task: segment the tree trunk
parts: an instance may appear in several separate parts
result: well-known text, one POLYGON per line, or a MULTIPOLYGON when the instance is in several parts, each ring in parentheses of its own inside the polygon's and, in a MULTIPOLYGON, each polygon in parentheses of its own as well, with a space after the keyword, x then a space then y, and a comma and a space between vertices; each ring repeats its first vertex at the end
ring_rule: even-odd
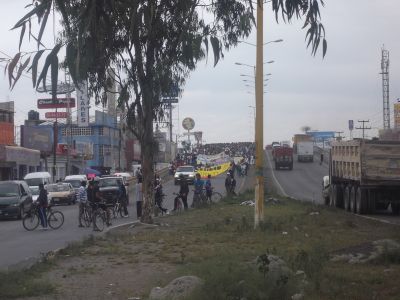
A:
POLYGON ((154 171, 153 167, 154 157, 154 138, 153 129, 152 106, 152 99, 144 99, 143 104, 143 108, 145 113, 142 126, 144 127, 141 143, 141 154, 142 160, 141 164, 143 177, 142 188, 143 186, 143 209, 142 213, 141 222, 146 223, 153 223, 153 218, 152 218, 154 206, 154 201, 153 197, 154 193, 154 171))

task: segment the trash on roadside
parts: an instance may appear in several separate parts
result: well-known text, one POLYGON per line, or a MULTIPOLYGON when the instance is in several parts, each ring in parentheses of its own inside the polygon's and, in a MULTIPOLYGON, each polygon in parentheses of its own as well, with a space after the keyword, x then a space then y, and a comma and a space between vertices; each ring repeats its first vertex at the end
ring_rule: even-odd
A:
POLYGON ((288 232, 284 231, 281 233, 284 235, 288 235, 288 232))
POLYGON ((317 211, 309 213, 309 215, 317 215, 321 214, 317 211))
POLYGON ((276 204, 278 204, 280 201, 279 200, 275 198, 270 197, 264 201, 267 203, 276 204))
POLYGON ((244 206, 254 206, 255 204, 255 202, 251 200, 247 200, 249 201, 244 201, 239 205, 244 206))

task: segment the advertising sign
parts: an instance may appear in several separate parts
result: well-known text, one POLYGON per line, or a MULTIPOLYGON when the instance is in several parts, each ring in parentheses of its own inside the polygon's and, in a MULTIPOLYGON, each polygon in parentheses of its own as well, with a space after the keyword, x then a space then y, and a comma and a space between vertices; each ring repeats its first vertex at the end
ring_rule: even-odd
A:
POLYGON ((48 119, 65 118, 69 117, 67 112, 46 112, 45 114, 45 118, 48 119))
POLYGON ((39 150, 43 152, 47 152, 49 153, 53 151, 53 127, 31 126, 27 126, 21 125, 21 146, 27 148, 39 150))
POLYGON ((195 125, 195 123, 193 119, 188 117, 186 118, 182 121, 182 125, 185 130, 189 130, 188 131, 193 129, 195 125))
POLYGON ((14 124, 12 123, 4 122, 0 122, 0 145, 14 145, 14 124))
POLYGON ((396 129, 400 129, 400 103, 395 103, 394 106, 394 128, 396 129))
POLYGON ((349 120, 348 123, 349 130, 352 131, 354 128, 354 121, 353 120, 349 120))
POLYGON ((81 83, 78 88, 76 92, 77 96, 77 107, 78 127, 88 127, 89 125, 89 110, 90 100, 88 94, 87 88, 87 84, 85 83, 81 83))
POLYGON ((46 109, 65 108, 71 108, 75 107, 75 98, 58 98, 54 100, 51 98, 47 98, 45 99, 38 99, 37 101, 37 105, 38 109, 46 109))

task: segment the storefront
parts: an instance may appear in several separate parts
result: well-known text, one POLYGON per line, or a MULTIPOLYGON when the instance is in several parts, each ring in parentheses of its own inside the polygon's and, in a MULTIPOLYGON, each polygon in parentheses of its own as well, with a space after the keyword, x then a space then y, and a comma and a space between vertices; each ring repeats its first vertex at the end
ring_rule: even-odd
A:
POLYGON ((0 180, 14 180, 18 179, 22 180, 26 174, 31 172, 35 172, 41 169, 40 161, 40 151, 21 147, 16 146, 12 146, 0 145, 0 180))

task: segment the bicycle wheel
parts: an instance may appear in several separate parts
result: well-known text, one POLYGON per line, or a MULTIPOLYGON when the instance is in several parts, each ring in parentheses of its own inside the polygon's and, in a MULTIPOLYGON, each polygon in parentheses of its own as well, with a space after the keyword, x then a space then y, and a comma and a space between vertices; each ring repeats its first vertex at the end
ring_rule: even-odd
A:
POLYGON ((37 214, 35 213, 27 213, 23 218, 23 226, 26 230, 31 231, 37 228, 39 224, 39 218, 37 214))
POLYGON ((87 209, 85 207, 83 214, 83 220, 84 224, 86 227, 90 227, 92 219, 91 221, 91 212, 87 209))
POLYGON ((51 211, 48 217, 48 225, 53 229, 57 229, 61 227, 63 225, 64 221, 64 216, 62 212, 58 211, 51 211))
POLYGON ((102 211, 97 210, 94 216, 94 224, 95 228, 99 231, 103 231, 105 226, 105 219, 104 212, 102 211))
POLYGON ((221 200, 222 199, 222 195, 218 192, 213 192, 211 198, 212 202, 217 202, 221 200))

